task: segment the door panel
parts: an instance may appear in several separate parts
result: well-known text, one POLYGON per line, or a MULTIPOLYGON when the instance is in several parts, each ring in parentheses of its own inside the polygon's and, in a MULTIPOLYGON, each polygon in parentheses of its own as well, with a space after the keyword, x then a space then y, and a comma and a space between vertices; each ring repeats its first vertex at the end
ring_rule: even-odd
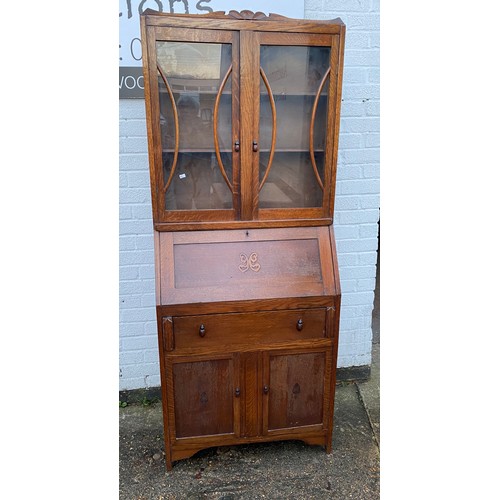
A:
POLYGON ((330 360, 327 350, 313 352, 309 351, 296 352, 292 351, 266 354, 265 366, 267 372, 265 376, 265 392, 267 400, 264 405, 264 429, 269 431, 324 424, 325 398, 329 386, 326 380, 326 376, 329 371, 330 360))
POLYGON ((152 110, 158 127, 155 147, 155 170, 157 190, 156 196, 159 212, 164 221, 237 220, 239 211, 238 189, 239 183, 239 155, 235 145, 239 136, 239 90, 238 34, 232 32, 195 30, 191 31, 158 29, 148 46, 157 67, 150 67, 152 110))
POLYGON ((259 80, 258 123, 255 132, 258 154, 254 166, 256 212, 258 220, 273 219, 328 217, 331 189, 330 185, 333 142, 333 103, 330 95, 337 72, 335 49, 335 37, 322 35, 263 33, 257 39, 258 64, 255 72, 259 80))
POLYGON ((221 359, 207 359, 195 361, 173 362, 172 367, 174 411, 175 417, 175 438, 180 438, 224 434, 233 434, 239 426, 236 421, 235 413, 234 392, 235 368, 232 356, 221 359))

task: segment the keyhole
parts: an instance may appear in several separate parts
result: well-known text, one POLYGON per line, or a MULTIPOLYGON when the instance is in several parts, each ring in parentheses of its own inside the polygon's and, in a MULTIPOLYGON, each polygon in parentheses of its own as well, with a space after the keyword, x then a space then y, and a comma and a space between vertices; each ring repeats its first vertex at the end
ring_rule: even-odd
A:
POLYGON ((200 402, 204 404, 208 402, 208 398, 205 392, 203 392, 200 397, 200 402))
POLYGON ((296 395, 300 393, 300 385, 297 383, 293 386, 292 392, 295 396, 296 395))

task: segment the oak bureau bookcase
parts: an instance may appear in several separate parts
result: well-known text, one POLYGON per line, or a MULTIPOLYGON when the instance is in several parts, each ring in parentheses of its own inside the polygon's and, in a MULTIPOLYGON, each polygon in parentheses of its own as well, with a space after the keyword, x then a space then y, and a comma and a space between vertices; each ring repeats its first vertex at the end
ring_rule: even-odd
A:
POLYGON ((334 204, 345 27, 340 19, 329 21, 296 20, 273 14, 229 11, 197 15, 160 13, 147 9, 141 18, 145 94, 155 245, 157 314, 167 470, 174 461, 186 458, 207 447, 276 440, 296 439, 331 450, 340 302, 340 285, 332 224, 334 204))

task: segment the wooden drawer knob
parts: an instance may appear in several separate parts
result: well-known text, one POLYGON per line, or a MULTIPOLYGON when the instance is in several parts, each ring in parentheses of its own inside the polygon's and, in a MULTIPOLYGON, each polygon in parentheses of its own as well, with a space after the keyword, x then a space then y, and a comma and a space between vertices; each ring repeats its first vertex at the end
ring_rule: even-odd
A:
POLYGON ((297 330, 300 331, 303 329, 303 320, 301 319, 299 319, 296 326, 297 330))
POLYGON ((204 324, 201 324, 200 328, 199 329, 199 333, 200 337, 204 337, 206 333, 206 330, 204 324))

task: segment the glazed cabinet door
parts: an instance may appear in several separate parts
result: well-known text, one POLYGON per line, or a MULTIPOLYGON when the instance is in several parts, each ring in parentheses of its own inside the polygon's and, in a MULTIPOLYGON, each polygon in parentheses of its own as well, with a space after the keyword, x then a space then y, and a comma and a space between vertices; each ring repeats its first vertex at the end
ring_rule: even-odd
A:
POLYGON ((290 350, 264 353, 263 422, 263 435, 274 434, 288 434, 294 431, 301 432, 305 430, 318 431, 328 428, 327 416, 331 386, 331 368, 332 364, 331 347, 322 349, 290 350))
POLYGON ((254 219, 318 219, 328 217, 333 206, 333 186, 334 144, 338 136, 336 116, 340 105, 340 96, 337 92, 339 81, 340 35, 294 33, 255 33, 255 78, 253 92, 258 95, 254 100, 256 121, 253 132, 253 157, 254 219))
POLYGON ((225 436, 229 438, 239 435, 239 412, 240 390, 236 382, 238 378, 238 364, 236 356, 230 355, 222 355, 179 357, 167 357, 167 363, 169 402, 169 415, 170 429, 172 442, 184 438, 206 438, 210 436, 225 436))
POLYGON ((171 28, 148 26, 146 30, 146 41, 143 45, 145 66, 145 86, 151 173, 153 208, 156 222, 227 221, 239 219, 239 34, 233 31, 171 28))

